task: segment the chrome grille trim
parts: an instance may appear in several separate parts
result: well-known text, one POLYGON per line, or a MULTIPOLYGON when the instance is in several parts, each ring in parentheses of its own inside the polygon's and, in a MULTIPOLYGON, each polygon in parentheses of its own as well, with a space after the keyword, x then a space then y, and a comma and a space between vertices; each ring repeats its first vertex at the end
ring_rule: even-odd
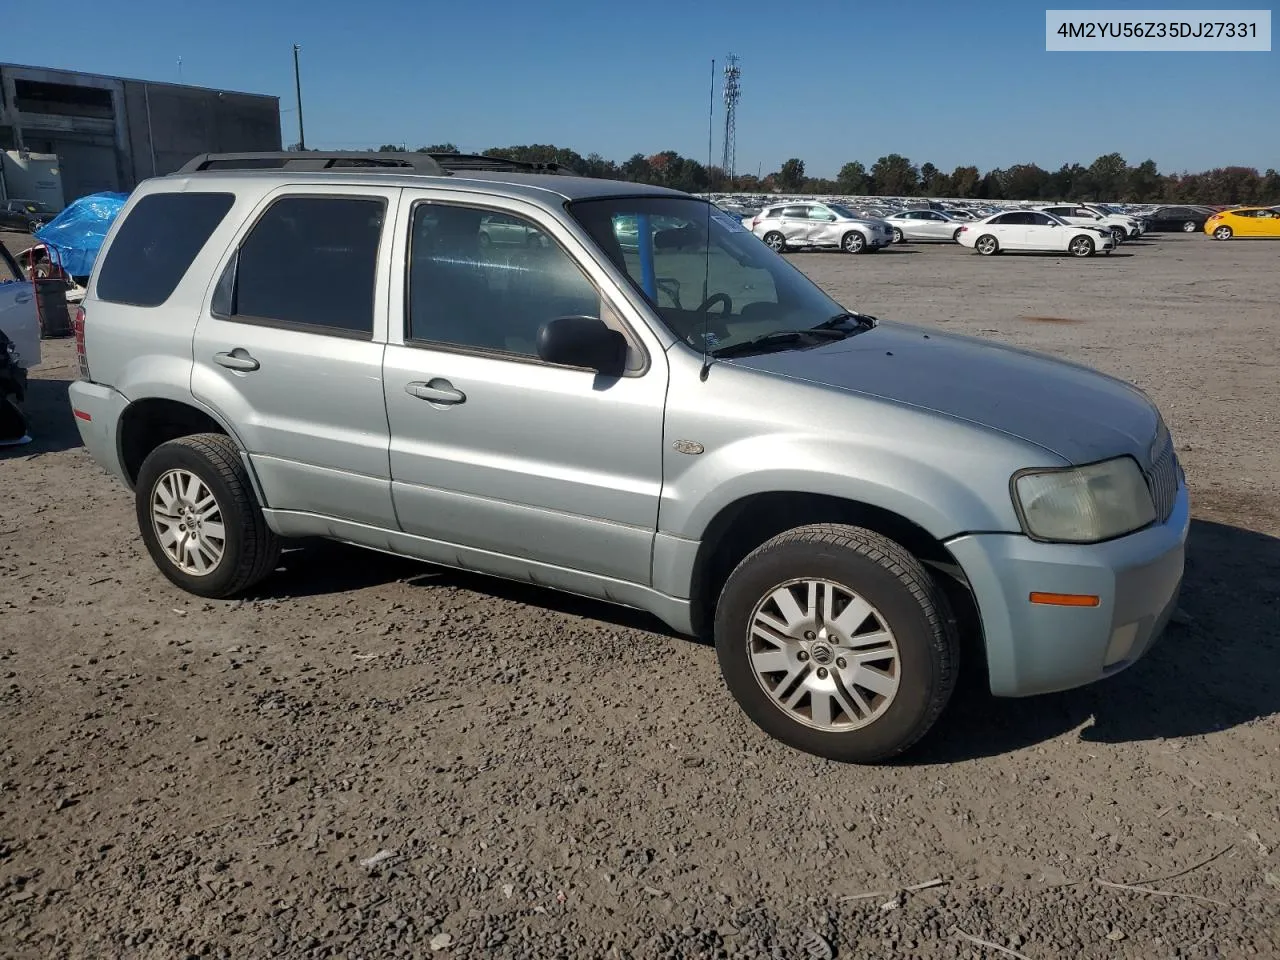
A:
POLYGON ((1157 522, 1162 523, 1168 520, 1176 502, 1178 483, 1178 464, 1171 436, 1163 430, 1164 445, 1154 452, 1151 466, 1146 473, 1146 479, 1156 511, 1157 522))

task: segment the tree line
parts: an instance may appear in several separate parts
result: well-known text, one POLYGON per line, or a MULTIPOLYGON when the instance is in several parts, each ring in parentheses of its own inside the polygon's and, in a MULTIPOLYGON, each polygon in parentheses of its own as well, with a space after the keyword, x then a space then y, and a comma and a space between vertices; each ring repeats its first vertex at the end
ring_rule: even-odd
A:
MULTIPOLYGON (((1280 175, 1275 168, 1261 173, 1252 167, 1230 166, 1194 173, 1161 173, 1150 158, 1132 167, 1119 152, 1100 156, 1087 167, 1078 163, 1064 164, 1054 172, 1031 163, 983 171, 975 166, 958 166, 948 173, 927 162, 918 166, 897 152, 878 158, 869 169, 857 160, 844 164, 834 179, 808 177, 803 159, 791 158, 770 174, 727 176, 723 170, 669 150, 650 155, 637 153, 621 164, 593 152, 584 156, 569 148, 536 144, 489 148, 482 153, 524 161, 557 163, 582 175, 666 186, 688 192, 792 193, 937 197, 989 200, 1091 200, 1157 203, 1280 204, 1280 175)), ((450 142, 419 147, 417 152, 456 153, 460 150, 450 142)), ((402 152, 404 146, 383 144, 379 151, 402 152)))

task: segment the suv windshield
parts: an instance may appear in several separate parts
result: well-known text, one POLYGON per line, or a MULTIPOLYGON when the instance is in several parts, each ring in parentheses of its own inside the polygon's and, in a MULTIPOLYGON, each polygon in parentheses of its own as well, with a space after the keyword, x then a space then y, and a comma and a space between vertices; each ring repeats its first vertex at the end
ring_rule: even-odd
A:
POLYGON ((845 310, 791 264, 771 250, 732 217, 693 197, 613 197, 572 202, 567 209, 647 300, 674 335, 700 352, 704 348, 715 351, 780 332, 814 328, 845 310))

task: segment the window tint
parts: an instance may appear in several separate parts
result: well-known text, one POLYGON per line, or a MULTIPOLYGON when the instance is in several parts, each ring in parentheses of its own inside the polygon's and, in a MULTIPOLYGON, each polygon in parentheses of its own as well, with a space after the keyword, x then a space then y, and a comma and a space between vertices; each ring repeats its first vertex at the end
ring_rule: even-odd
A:
POLYGON ((1027 222, 1033 225, 1052 225, 1058 222, 1056 219, 1043 213, 1034 213, 1025 215, 1030 219, 1027 222))
POLYGON ((385 213, 385 200, 330 197, 287 197, 274 202, 243 241, 233 266, 235 276, 215 296, 215 311, 239 318, 318 328, 325 332, 362 336, 372 336, 377 255, 385 213), (220 302, 230 286, 230 303, 220 302))
POLYGON ((234 202, 233 193, 153 193, 140 199, 121 225, 106 254, 96 283, 96 295, 101 300, 140 306, 158 306, 169 298, 196 257, 234 202))
MULTIPOLYGON (((568 315, 602 317, 600 294, 571 257, 530 222, 522 218, 457 206, 422 203, 413 208, 406 328, 406 338, 534 357, 539 329, 547 321, 568 315)), ((635 223, 616 224, 617 241, 624 247, 636 243, 635 223)))
POLYGON ((783 218, 804 219, 808 219, 808 208, 805 206, 789 206, 782 209, 781 215, 783 218))

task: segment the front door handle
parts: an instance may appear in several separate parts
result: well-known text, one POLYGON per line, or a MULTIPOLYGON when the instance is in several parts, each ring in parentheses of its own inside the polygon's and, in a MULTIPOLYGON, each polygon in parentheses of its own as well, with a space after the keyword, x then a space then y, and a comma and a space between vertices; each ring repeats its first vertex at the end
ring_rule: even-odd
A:
POLYGON ((428 382, 411 382, 405 385, 406 392, 413 396, 433 403, 446 404, 459 404, 465 402, 466 397, 464 393, 457 389, 448 381, 442 378, 436 378, 428 382))
POLYGON ((247 353, 243 348, 237 348, 230 352, 220 352, 213 355, 216 363, 228 369, 246 372, 259 370, 260 365, 258 361, 247 353))

